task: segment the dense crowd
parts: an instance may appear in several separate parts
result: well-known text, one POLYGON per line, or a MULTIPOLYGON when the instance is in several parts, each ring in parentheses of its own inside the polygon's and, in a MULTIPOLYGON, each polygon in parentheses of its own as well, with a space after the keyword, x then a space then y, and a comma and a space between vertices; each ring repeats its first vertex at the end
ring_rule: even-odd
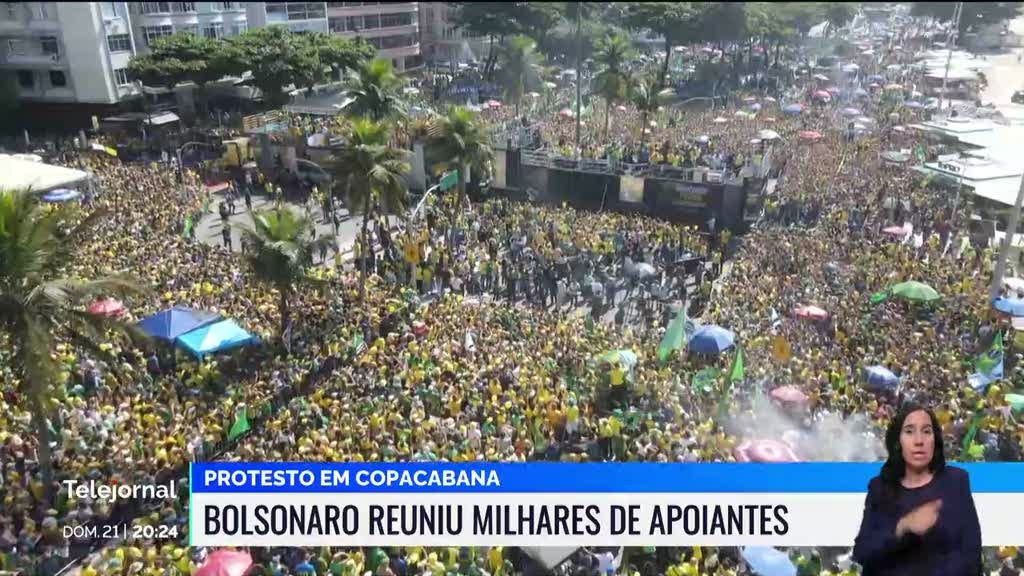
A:
MULTIPOLYGON (((430 201, 422 218, 397 231, 373 224, 371 237, 357 238, 352 262, 327 261, 309 273, 325 282, 296 291, 289 354, 277 348, 278 294, 255 280, 237 253, 190 239, 185 222, 207 213, 212 201, 196 175, 186 171, 182 182, 163 164, 131 165, 100 155, 69 155, 67 164, 93 172, 98 190, 82 206, 105 214, 67 273, 87 278, 126 271, 144 288, 126 301, 129 322, 178 304, 234 318, 267 344, 198 361, 177 354, 165 343, 114 338, 92 351, 62 341, 54 352, 61 368, 53 389, 54 487, 43 486, 28 403, 8 356, 11 342, 0 343, 0 569, 52 575, 78 543, 63 536, 60 527, 109 520, 129 511, 136 522, 179 526, 176 542, 128 541, 111 544, 83 561, 86 576, 191 574, 209 551, 185 546, 187 495, 123 509, 70 496, 60 480, 90 478, 110 483, 152 483, 175 479, 185 488, 187 463, 215 458, 232 461, 626 461, 689 462, 736 461, 736 447, 744 439, 809 436, 844 433, 859 437, 802 458, 874 460, 881 456, 878 434, 900 403, 913 398, 935 406, 953 458, 1020 461, 1024 450, 1024 427, 1003 396, 1022 383, 1011 332, 986 299, 993 252, 970 237, 968 202, 920 185, 920 176, 883 162, 881 152, 920 144, 913 136, 895 130, 882 107, 873 110, 878 128, 853 139, 833 107, 816 107, 794 117, 782 113, 778 103, 765 101, 759 113, 662 111, 642 138, 639 112, 630 106, 613 110, 607 134, 597 113, 584 125, 583 156, 682 166, 738 167, 770 150, 782 174, 759 226, 739 239, 647 217, 498 200, 471 205, 452 195, 430 201), (738 385, 694 386, 694 377, 711 367, 727 372, 734 353, 710 357, 682 352, 658 361, 664 327, 680 307, 734 331, 746 355, 746 379, 738 385), (978 392, 966 384, 974 360, 1002 329, 1008 345, 1006 378, 978 392), (943 295, 940 305, 921 305, 871 296, 905 279, 927 283, 943 295), (900 390, 882 393, 863 386, 863 370, 881 364, 903 378, 900 390), (693 255, 713 264, 691 293, 672 264, 693 255), (766 394, 783 385, 796 386, 807 398, 799 407, 771 404, 766 394), (258 431, 228 443, 228 432, 243 409, 258 431), (979 414, 978 453, 960 449, 967 424, 979 414), (811 322, 792 313, 803 304, 821 307, 829 317, 811 322), (635 366, 604 358, 612 350, 633 350, 635 366), (903 236, 883 229, 910 223, 903 236), (639 264, 654 272, 640 283, 639 264)), ((399 576, 430 573, 507 576, 523 571, 516 549, 253 549, 258 573, 399 576)), ((635 550, 623 571, 643 575, 749 574, 735 549, 635 550)), ((551 113, 537 126, 548 147, 563 154, 574 140, 575 120, 551 113)), ((793 550, 804 573, 854 573, 836 554, 793 550)), ((610 560, 603 554, 582 555, 569 564, 572 576, 607 573, 610 560)), ((286 122, 299 133, 334 131, 335 121, 289 115, 286 122)), ((506 105, 484 113, 496 127, 520 121, 506 105)), ((1021 564, 1015 548, 988 552, 992 566, 1021 564)))

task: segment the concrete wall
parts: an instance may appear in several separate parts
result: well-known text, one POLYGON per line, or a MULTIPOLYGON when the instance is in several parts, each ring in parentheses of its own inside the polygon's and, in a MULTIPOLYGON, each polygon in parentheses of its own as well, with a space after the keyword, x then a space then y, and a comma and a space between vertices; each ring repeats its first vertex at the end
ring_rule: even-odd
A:
POLYGON ((105 26, 97 3, 89 2, 57 2, 58 19, 61 23, 64 45, 77 101, 92 103, 113 103, 118 101, 118 90, 113 79, 113 72, 106 44, 105 26))

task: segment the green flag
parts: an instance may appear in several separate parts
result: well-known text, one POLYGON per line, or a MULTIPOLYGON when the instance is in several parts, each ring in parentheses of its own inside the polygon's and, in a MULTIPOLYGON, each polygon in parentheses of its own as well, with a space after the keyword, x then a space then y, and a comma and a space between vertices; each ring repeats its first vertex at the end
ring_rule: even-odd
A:
POLYGON ((357 333, 350 342, 349 347, 350 351, 354 354, 358 354, 365 350, 366 346, 364 338, 361 333, 357 333))
POLYGON ((658 353, 659 360, 663 362, 667 360, 674 351, 681 350, 686 343, 686 310, 684 305, 679 312, 669 325, 659 346, 658 353))
POLYGON ((243 407, 237 415, 236 419, 229 432, 228 437, 228 441, 232 441, 234 440, 246 432, 250 430, 250 424, 247 417, 247 408, 243 407))
POLYGON ((884 292, 879 292, 872 295, 870 299, 870 303, 874 305, 882 302, 889 298, 889 291, 882 291, 884 292))
POLYGON ((975 369, 982 374, 989 375, 999 362, 1001 361, 1004 348, 1003 344, 1002 333, 999 332, 988 351, 978 356, 975 360, 975 369))
POLYGON ((730 373, 729 381, 733 383, 738 382, 742 382, 745 378, 744 353, 742 346, 738 346, 736 355, 730 373))
POLYGON ((184 229, 183 233, 184 237, 190 237, 193 226, 193 221, 191 215, 187 215, 185 218, 184 229))
POLYGON ((594 321, 592 315, 588 314, 586 318, 585 326, 589 334, 593 333, 595 326, 594 321))
POLYGON ((975 411, 972 421, 962 442, 962 448, 965 453, 969 453, 975 438, 978 429, 984 417, 983 411, 983 407, 978 407, 975 411))

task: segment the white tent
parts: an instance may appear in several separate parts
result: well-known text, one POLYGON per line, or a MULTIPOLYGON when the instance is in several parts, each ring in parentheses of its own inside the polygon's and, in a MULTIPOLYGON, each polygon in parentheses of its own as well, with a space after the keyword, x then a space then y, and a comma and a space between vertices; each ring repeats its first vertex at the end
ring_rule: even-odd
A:
POLYGON ((86 172, 18 158, 10 155, 0 154, 0 189, 29 189, 35 192, 44 192, 58 188, 69 187, 86 180, 89 176, 86 172))

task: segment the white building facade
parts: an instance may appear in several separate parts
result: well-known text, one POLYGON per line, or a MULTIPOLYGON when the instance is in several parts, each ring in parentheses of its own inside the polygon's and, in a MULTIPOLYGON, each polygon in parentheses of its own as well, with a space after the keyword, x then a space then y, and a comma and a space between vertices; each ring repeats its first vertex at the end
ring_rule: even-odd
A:
POLYGON ((425 61, 433 65, 446 65, 455 66, 460 63, 483 61, 486 57, 489 44, 486 37, 472 35, 463 29, 456 27, 450 5, 445 2, 421 2, 419 8, 422 51, 425 61))

